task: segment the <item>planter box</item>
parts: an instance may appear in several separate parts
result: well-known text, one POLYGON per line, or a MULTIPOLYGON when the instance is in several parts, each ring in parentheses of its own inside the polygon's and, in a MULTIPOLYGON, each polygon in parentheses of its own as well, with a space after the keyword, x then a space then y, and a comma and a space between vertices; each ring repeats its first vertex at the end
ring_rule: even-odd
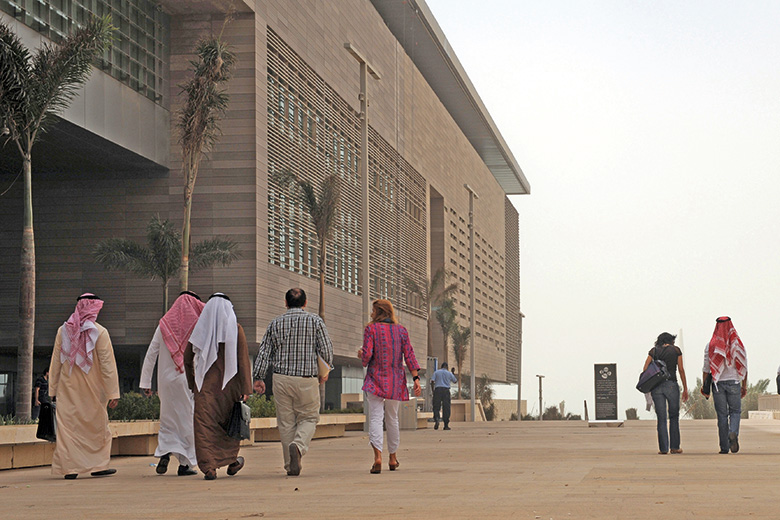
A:
MULTIPOLYGON (((55 444, 40 440, 35 437, 37 425, 25 425, 0 426, 0 470, 51 465, 52 458, 55 444)), ((112 436, 111 456, 152 456, 157 446, 157 437, 159 430, 159 421, 146 420, 130 422, 110 422, 109 426, 112 436)), ((343 436, 346 428, 363 430, 364 416, 360 414, 323 414, 321 418, 313 438, 329 438, 343 436)), ((253 418, 250 423, 252 435, 249 440, 242 441, 241 446, 250 446, 255 442, 279 441, 276 417, 270 418, 253 418)))

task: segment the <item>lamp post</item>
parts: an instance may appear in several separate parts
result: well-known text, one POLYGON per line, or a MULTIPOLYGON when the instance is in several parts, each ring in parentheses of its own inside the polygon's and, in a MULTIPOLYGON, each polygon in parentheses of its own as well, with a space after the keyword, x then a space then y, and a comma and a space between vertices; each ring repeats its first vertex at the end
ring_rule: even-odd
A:
POLYGON ((471 332, 470 337, 470 363, 471 413, 471 421, 475 422, 476 418, 475 409, 475 396, 476 392, 475 375, 475 298, 474 239, 474 227, 473 223, 474 211, 474 199, 479 197, 468 184, 464 184, 464 188, 469 192, 469 236, 470 250, 469 259, 470 265, 470 328, 471 332))
POLYGON ((542 375, 536 375, 537 378, 539 378, 539 420, 542 421, 543 419, 543 410, 542 389, 542 379, 546 376, 542 375))
POLYGON ((517 388, 517 417, 519 422, 522 418, 521 403, 522 402, 521 397, 522 369, 522 345, 523 323, 525 316, 521 311, 519 314, 519 334, 518 357, 518 365, 517 388))
POLYGON ((381 80, 380 75, 376 70, 350 42, 343 45, 347 50, 360 64, 360 92, 359 96, 360 104, 360 132, 361 138, 360 147, 359 174, 361 182, 361 247, 362 265, 361 276, 363 316, 362 323, 368 323, 370 316, 370 300, 369 237, 369 190, 368 167, 368 120, 367 77, 369 73, 375 80, 381 80))

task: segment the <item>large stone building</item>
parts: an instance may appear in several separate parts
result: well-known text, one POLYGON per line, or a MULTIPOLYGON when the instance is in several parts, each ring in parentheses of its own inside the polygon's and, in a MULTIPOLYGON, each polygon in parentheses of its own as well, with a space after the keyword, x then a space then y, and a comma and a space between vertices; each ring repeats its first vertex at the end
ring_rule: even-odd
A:
MULTIPOLYGON (((192 274, 189 287, 205 296, 218 290, 230 295, 254 353, 270 318, 284 311, 283 294, 292 285, 306 289, 312 311, 319 302, 316 236, 301 206, 271 179, 274 172, 287 169, 315 183, 332 172, 340 177, 344 191, 339 216, 327 253, 326 322, 335 346, 337 368, 327 386, 327 401, 338 405, 338 393, 359 391, 363 373, 354 355, 363 338, 360 163, 361 145, 360 63, 355 56, 364 58, 379 78, 368 77, 369 296, 392 299, 411 335, 417 356, 424 367, 428 358, 447 359, 438 334, 432 352, 427 352, 425 308, 407 288, 407 277, 421 284, 440 266, 452 272, 459 285, 454 297, 460 325, 468 326, 470 317, 469 186, 480 196, 474 201, 475 341, 476 372, 497 381, 516 382, 520 340, 518 216, 506 195, 529 193, 529 184, 423 0, 238 0, 236 17, 223 33, 238 55, 222 137, 200 169, 193 202, 193 240, 226 235, 240 243, 242 258, 231 266, 192 274)), ((92 290, 106 301, 99 320, 109 329, 119 359, 123 390, 137 388, 140 362, 162 311, 161 283, 103 270, 90 255, 96 241, 120 236, 144 242, 149 219, 156 214, 180 225, 182 217, 182 180, 175 122, 178 97, 198 36, 221 30, 227 2, 216 0, 0 0, 0 17, 32 48, 49 39, 57 41, 90 14, 110 14, 120 33, 115 45, 97 64, 88 85, 56 126, 33 151, 33 189, 37 266, 35 372, 47 364, 56 330, 71 312, 77 295, 92 290)), ((16 364, 22 185, 14 180, 19 167, 15 148, 6 145, 0 157, 0 235, 0 412, 9 411, 16 364)))

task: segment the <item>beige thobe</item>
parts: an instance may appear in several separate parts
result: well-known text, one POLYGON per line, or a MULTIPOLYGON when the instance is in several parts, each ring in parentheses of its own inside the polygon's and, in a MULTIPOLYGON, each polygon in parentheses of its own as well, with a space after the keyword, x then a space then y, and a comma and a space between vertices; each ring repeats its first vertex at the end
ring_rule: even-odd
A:
POLYGON ((108 426, 107 403, 120 397, 117 371, 113 348, 108 331, 97 323, 99 334, 93 353, 93 364, 88 374, 77 366, 71 367, 69 362, 61 363, 60 357, 63 326, 58 331, 50 366, 49 393, 52 398, 56 397, 57 439, 52 462, 52 475, 62 475, 101 471, 109 468, 112 436, 108 426))

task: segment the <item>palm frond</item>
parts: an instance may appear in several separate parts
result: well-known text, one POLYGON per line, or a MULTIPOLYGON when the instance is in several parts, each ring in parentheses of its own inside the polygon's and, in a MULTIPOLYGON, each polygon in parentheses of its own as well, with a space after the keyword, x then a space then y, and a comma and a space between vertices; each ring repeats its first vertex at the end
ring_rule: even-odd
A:
POLYGON ((110 270, 121 270, 152 279, 159 277, 149 250, 129 239, 111 238, 100 242, 95 246, 92 253, 97 263, 110 270))
POLYGON ((452 341, 452 347, 456 363, 459 367, 465 360, 466 354, 468 349, 468 345, 471 334, 471 331, 469 327, 462 327, 457 324, 455 324, 451 333, 452 341))
POLYGON ((79 28, 59 46, 44 44, 33 58, 31 64, 29 88, 29 105, 30 129, 33 135, 37 135, 38 128, 43 132, 56 120, 56 116, 70 104, 78 91, 86 82, 91 72, 91 62, 111 44, 115 28, 111 24, 110 16, 99 18, 91 18, 84 27, 79 28))
POLYGON ((160 278, 165 279, 169 279, 174 276, 180 270, 181 235, 167 219, 163 220, 158 216, 154 216, 151 220, 147 228, 147 239, 150 253, 159 273, 160 278))
POLYGON ((29 113, 29 99, 28 92, 30 63, 31 59, 30 54, 17 35, 4 23, 0 23, 0 128, 8 128, 9 134, 7 139, 18 140, 22 129, 28 125, 25 115, 29 113))
POLYGON ((201 269, 208 268, 214 265, 227 266, 239 258, 241 255, 236 242, 230 239, 216 237, 210 239, 204 240, 196 244, 191 248, 190 261, 190 270, 195 271, 201 269))
POLYGON ((192 78, 180 86, 181 92, 185 96, 185 101, 179 113, 177 125, 180 135, 179 141, 185 157, 194 154, 207 153, 213 146, 221 134, 219 122, 227 110, 229 98, 224 88, 225 83, 231 78, 236 61, 236 56, 229 45, 218 37, 209 37, 200 40, 196 46, 196 60, 191 61, 192 78))

